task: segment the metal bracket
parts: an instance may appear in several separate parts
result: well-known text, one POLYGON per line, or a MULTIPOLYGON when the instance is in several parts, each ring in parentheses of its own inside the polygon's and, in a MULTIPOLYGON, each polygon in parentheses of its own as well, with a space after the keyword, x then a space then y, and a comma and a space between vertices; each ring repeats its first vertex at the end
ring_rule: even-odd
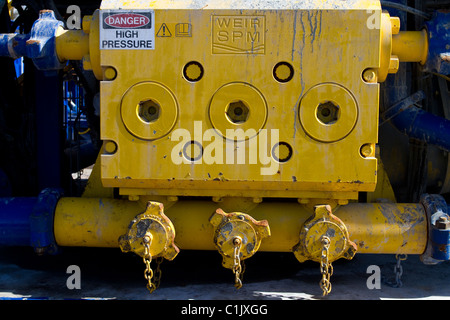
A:
POLYGON ((434 265, 444 261, 450 260, 450 223, 446 223, 449 219, 448 208, 446 201, 441 195, 433 194, 434 195, 424 194, 421 198, 420 203, 424 206, 428 219, 428 241, 426 251, 419 257, 424 264, 430 265, 434 265))
POLYGON ((62 195, 62 190, 57 189, 47 188, 42 191, 39 195, 36 203, 30 215, 30 241, 32 246, 37 254, 56 254, 58 250, 54 235, 54 215, 57 203, 62 195))

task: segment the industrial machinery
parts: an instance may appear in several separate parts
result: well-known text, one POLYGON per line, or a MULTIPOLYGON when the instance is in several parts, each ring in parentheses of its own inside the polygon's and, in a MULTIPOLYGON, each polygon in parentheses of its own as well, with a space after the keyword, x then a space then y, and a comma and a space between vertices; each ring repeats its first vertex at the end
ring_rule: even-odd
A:
POLYGON ((218 0, 125 1, 111 0, 78 2, 79 11, 68 12, 64 1, 11 1, 3 4, 0 46, 2 73, 0 116, 0 245, 31 245, 38 254, 54 254, 63 246, 96 247, 116 247, 143 257, 148 289, 153 292, 160 282, 151 261, 173 260, 180 250, 216 250, 223 256, 223 266, 234 271, 236 288, 242 287, 242 263, 259 251, 292 252, 299 261, 318 261, 322 278, 320 286, 326 296, 331 290, 332 263, 340 258, 351 259, 357 254, 419 255, 426 265, 450 260, 450 227, 448 206, 450 187, 450 97, 449 93, 450 43, 448 1, 381 1, 353 0, 306 1, 218 0), (17 78, 12 61, 23 58, 24 73, 17 78), (94 165, 86 185, 76 172, 94 165), (72 104, 76 114, 74 121, 64 121, 72 104))

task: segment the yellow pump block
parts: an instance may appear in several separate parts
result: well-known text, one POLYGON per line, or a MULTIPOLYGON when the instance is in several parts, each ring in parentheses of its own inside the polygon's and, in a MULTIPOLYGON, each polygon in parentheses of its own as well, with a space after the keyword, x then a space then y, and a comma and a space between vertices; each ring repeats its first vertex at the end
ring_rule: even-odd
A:
MULTIPOLYGON (((358 191, 374 191, 377 179, 377 163, 374 150, 377 142, 379 89, 376 75, 384 73, 382 59, 383 41, 392 28, 390 18, 384 18, 378 1, 289 1, 279 2, 241 1, 238 8, 232 8, 224 1, 130 1, 126 2, 107 0, 89 21, 90 34, 99 37, 89 41, 100 47, 99 64, 103 71, 101 86, 101 138, 114 147, 104 150, 101 156, 101 178, 104 186, 120 188, 120 195, 133 195, 283 197, 300 198, 357 199, 358 191), (381 29, 380 23, 389 24, 381 29)), ((384 56, 390 56, 390 44, 384 56)))

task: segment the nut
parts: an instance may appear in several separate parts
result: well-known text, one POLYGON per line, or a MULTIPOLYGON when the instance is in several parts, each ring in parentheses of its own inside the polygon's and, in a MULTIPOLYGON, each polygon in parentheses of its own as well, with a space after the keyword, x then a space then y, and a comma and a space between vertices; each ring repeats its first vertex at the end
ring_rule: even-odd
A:
POLYGON ((441 230, 445 230, 450 229, 450 219, 449 221, 448 216, 441 216, 435 223, 436 228, 441 230))

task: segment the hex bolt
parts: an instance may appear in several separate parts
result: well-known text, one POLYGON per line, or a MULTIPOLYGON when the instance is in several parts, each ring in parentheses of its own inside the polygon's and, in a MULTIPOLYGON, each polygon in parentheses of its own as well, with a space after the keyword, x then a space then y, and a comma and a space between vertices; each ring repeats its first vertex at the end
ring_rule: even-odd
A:
POLYGON ((34 249, 36 254, 39 256, 43 256, 45 254, 46 250, 46 248, 42 247, 38 247, 34 249))
POLYGON ((368 69, 363 72, 363 77, 364 81, 369 82, 375 82, 377 77, 377 76, 376 72, 372 69, 368 69))
POLYGON ((436 228, 440 230, 446 230, 450 229, 450 219, 449 221, 448 216, 441 216, 435 223, 436 228))
POLYGON ((373 156, 374 152, 374 146, 372 144, 368 143, 369 144, 364 144, 360 149, 360 154, 365 158, 373 156))
POLYGON ((338 121, 340 113, 340 108, 335 102, 329 101, 324 101, 319 104, 316 110, 316 114, 317 118, 322 124, 326 125, 330 125, 335 123, 338 121))

